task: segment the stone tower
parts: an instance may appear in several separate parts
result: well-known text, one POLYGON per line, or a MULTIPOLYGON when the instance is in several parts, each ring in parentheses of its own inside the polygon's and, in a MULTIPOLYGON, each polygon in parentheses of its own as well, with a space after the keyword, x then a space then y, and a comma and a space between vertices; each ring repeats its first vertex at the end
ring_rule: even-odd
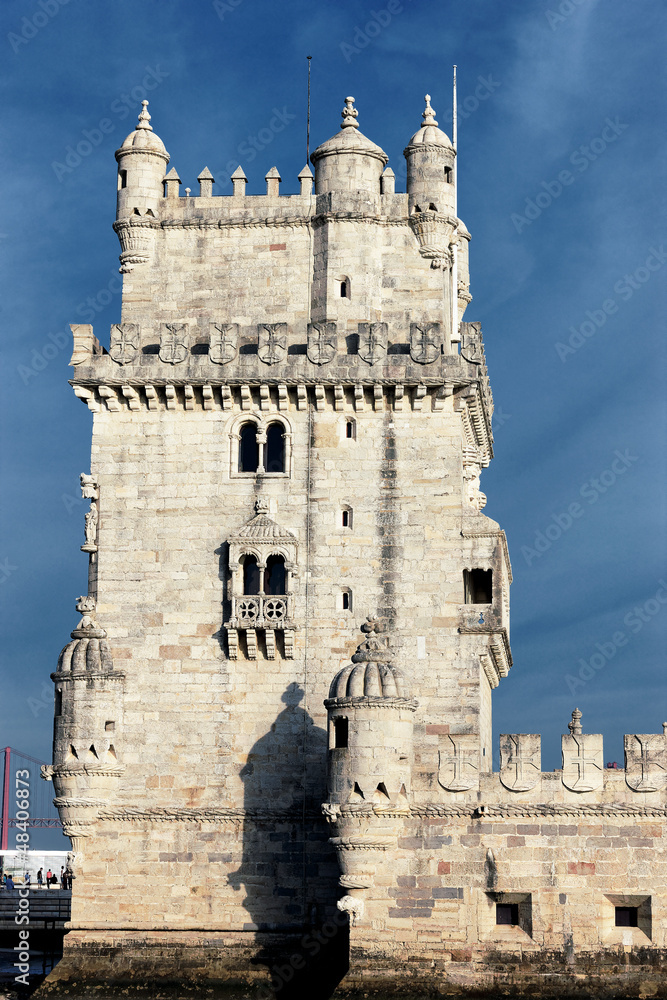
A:
MULTIPOLYGON (((484 514, 479 475, 492 458, 492 402, 479 324, 462 321, 468 302, 468 231, 454 213, 454 150, 427 98, 421 126, 406 145, 407 192, 397 194, 385 152, 361 133, 353 98, 346 98, 340 131, 317 148, 298 178, 299 194, 281 195, 278 169, 266 172, 266 195, 248 196, 243 168, 234 171, 232 195, 214 196, 211 171, 201 171, 199 196, 179 195, 180 179, 143 106, 137 127, 118 150, 116 231, 121 244, 122 314, 105 349, 88 326, 74 326, 73 389, 94 414, 90 474, 82 475, 90 588, 77 605, 82 617, 57 665, 54 764, 46 768, 76 857, 77 879, 65 956, 45 988, 110 979, 272 981, 277 992, 316 966, 338 980, 348 967, 386 982, 414 954, 436 979, 451 962, 460 980, 477 986, 501 951, 493 917, 498 905, 521 914, 500 940, 511 950, 559 952, 566 911, 556 903, 568 870, 534 816, 597 807, 627 793, 605 779, 598 736, 565 736, 563 774, 540 774, 539 736, 502 736, 500 775, 491 770, 491 692, 511 668, 508 595, 511 573, 504 532, 484 514), (535 834, 536 882, 515 818, 506 838, 502 818, 518 812, 535 834), (578 787, 572 773, 579 765, 588 777, 578 787)), ((664 736, 632 737, 631 760, 665 759, 664 736)), ((636 788, 657 809, 664 787, 654 766, 636 788)), ((566 910, 571 934, 583 910, 566 910)), ((588 857, 579 841, 566 858, 588 857)), ((631 899, 647 896, 636 876, 631 899)))

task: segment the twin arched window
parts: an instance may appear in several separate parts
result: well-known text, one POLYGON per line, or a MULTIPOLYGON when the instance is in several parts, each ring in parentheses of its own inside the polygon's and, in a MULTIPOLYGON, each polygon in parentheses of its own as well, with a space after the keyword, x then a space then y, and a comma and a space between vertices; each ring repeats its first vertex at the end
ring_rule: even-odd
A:
POLYGON ((258 427, 256 423, 248 421, 242 425, 239 432, 239 443, 238 468, 239 472, 245 472, 286 473, 285 429, 280 422, 273 422, 268 425, 264 441, 258 434, 258 427))
POLYGON ((285 595, 286 591, 286 570, 284 557, 279 555, 273 555, 268 558, 263 572, 261 571, 255 556, 247 554, 243 561, 243 595, 257 595, 261 593, 272 596, 285 595))

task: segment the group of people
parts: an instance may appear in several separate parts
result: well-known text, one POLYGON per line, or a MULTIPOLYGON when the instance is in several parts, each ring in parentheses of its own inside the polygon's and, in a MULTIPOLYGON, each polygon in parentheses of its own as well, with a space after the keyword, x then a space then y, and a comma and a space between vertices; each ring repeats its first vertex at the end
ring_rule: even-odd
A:
MULTIPOLYGON (((36 880, 38 888, 50 888, 59 884, 61 889, 71 889, 74 875, 69 865, 66 867, 61 865, 60 876, 55 875, 49 868, 44 876, 43 867, 38 870, 36 880)), ((2 887, 11 891, 16 888, 13 877, 10 873, 2 873, 1 880, 2 887)), ((30 872, 24 874, 23 887, 30 888, 32 884, 30 872)))

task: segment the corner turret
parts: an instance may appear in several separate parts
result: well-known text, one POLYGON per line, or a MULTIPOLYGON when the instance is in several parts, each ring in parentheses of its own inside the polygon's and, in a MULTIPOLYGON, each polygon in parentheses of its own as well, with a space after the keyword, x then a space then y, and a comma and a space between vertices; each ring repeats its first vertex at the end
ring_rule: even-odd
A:
POLYGON ((381 192, 381 177, 388 160, 387 154, 378 146, 358 131, 358 112, 354 107, 354 97, 346 97, 341 130, 321 145, 310 155, 315 171, 315 194, 320 195, 332 192, 364 193, 379 196, 381 192))
POLYGON ((430 103, 430 94, 425 96, 426 106, 421 127, 412 137, 404 151, 407 163, 407 191, 409 198, 408 212, 425 212, 431 210, 443 215, 456 215, 454 164, 456 153, 450 139, 438 126, 433 108, 430 103))
POLYGON ((334 677, 326 704, 329 723, 329 802, 334 803, 366 802, 386 806, 406 800, 410 785, 414 713, 417 703, 410 696, 407 684, 400 670, 389 660, 391 656, 385 633, 388 626, 382 620, 370 618, 361 626, 367 637, 352 657, 352 662, 334 677))
POLYGON ((154 132, 150 123, 151 117, 147 111, 148 101, 144 100, 135 130, 129 134, 115 154, 118 165, 118 186, 116 219, 120 220, 135 215, 157 214, 159 201, 163 196, 163 181, 168 163, 170 158, 161 140, 154 132))

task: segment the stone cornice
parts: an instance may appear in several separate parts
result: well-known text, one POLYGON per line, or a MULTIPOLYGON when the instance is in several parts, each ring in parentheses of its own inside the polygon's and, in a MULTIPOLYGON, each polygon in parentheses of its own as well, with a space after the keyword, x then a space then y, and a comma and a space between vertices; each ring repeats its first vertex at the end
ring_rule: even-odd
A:
POLYGON ((158 230, 183 229, 215 230, 253 228, 282 228, 317 227, 333 222, 355 222, 385 226, 409 226, 409 216, 390 216, 356 212, 327 212, 312 215, 266 216, 242 216, 227 218, 207 218, 202 216, 176 217, 159 219, 145 216, 131 216, 116 220, 113 224, 114 231, 130 227, 158 230))
MULTIPOLYGON (((486 805, 477 803, 426 803, 428 804, 382 810, 381 816, 388 818, 420 819, 458 817, 471 821, 492 818, 510 819, 527 817, 561 819, 584 817, 612 819, 630 817, 667 819, 667 805, 648 805, 625 803, 600 804, 504 803, 486 805)), ((229 808, 223 807, 179 808, 117 806, 100 808, 98 821, 160 823, 165 822, 241 824, 245 822, 301 822, 303 817, 301 807, 286 810, 229 808)), ((363 818, 378 815, 372 804, 342 805, 339 810, 343 818, 363 818)), ((310 822, 324 822, 320 811, 307 810, 305 818, 310 822)))
POLYGON ((478 538, 493 538, 499 540, 502 548, 508 572, 509 583, 512 583, 513 578, 511 565, 505 530, 500 529, 493 531, 468 531, 463 528, 461 532, 462 537, 471 539, 478 538))

